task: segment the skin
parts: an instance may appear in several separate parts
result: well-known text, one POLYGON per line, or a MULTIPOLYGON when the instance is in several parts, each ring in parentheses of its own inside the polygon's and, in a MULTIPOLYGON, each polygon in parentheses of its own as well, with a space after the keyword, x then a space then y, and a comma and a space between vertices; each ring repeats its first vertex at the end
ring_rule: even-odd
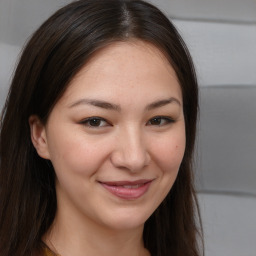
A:
POLYGON ((31 116, 29 120, 30 124, 32 141, 39 155, 46 159, 50 159, 56 172, 57 214, 53 225, 44 238, 45 242, 53 249, 57 251, 63 256, 70 255, 74 256, 91 255, 146 255, 150 254, 144 248, 142 239, 143 227, 145 222, 163 200, 170 190, 176 178, 183 156, 185 148, 185 128, 181 88, 173 68, 157 48, 147 43, 139 41, 113 43, 98 52, 80 71, 71 82, 61 99, 55 105, 46 124, 42 124, 37 116, 31 116), (142 180, 151 180, 148 188, 140 197, 124 199, 112 193, 101 184, 105 182, 130 181, 142 180))

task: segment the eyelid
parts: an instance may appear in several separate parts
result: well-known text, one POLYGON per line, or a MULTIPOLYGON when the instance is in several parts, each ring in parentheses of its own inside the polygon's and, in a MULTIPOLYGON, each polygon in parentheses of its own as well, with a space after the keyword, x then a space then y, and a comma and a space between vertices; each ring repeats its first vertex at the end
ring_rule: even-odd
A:
POLYGON ((175 122, 175 121, 172 117, 168 116, 156 116, 154 117, 153 117, 148 121, 146 125, 158 126, 158 127, 170 124, 175 122), (163 124, 159 123, 161 124, 150 124, 151 121, 155 119, 161 119, 165 121, 165 123, 163 124))
POLYGON ((95 116, 91 116, 93 117, 89 117, 84 119, 79 123, 87 127, 91 128, 95 128, 95 129, 103 127, 112 126, 107 120, 101 117, 95 116), (103 125, 99 125, 97 126, 98 125, 93 126, 95 125, 90 125, 89 122, 94 120, 97 120, 101 122, 105 122, 105 124, 103 125))

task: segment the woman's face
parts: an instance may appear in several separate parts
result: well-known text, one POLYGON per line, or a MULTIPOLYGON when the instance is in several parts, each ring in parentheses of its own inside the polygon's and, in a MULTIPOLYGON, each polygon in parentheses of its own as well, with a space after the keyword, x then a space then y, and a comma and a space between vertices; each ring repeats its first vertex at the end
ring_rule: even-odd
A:
POLYGON ((89 224, 98 225, 114 229, 128 229, 142 227, 144 223, 164 199, 175 181, 183 156, 185 148, 185 128, 182 97, 181 89, 173 69, 160 51, 150 44, 138 41, 130 42, 115 43, 98 52, 80 71, 71 82, 64 94, 54 107, 45 126, 39 124, 31 119, 32 137, 39 154, 44 158, 50 159, 56 172, 56 188, 58 204, 57 218, 63 219, 67 218, 89 224))

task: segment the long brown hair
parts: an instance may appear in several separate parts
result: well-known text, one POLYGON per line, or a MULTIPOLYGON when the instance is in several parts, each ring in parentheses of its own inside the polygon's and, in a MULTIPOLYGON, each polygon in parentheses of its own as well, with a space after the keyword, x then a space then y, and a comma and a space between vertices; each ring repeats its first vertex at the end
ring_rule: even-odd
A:
POLYGON ((1 117, 0 154, 0 256, 23 256, 32 254, 35 250, 40 249, 40 242, 41 238, 51 225, 55 217, 56 209, 55 176, 54 170, 50 161, 40 158, 31 143, 28 119, 33 113, 39 116, 43 122, 46 122, 50 112, 67 87, 74 76, 96 51, 113 42, 137 39, 151 43, 162 51, 176 72, 182 90, 186 132, 186 144, 185 153, 178 176, 171 190, 166 198, 145 224, 144 233, 144 244, 154 256, 180 255, 199 256, 198 238, 200 234, 200 220, 197 201, 193 183, 192 161, 197 120, 198 98, 198 89, 196 77, 190 55, 181 37, 171 22, 154 6, 143 1, 135 0, 80 0, 63 7, 52 16, 36 31, 27 44, 19 61, 1 117))

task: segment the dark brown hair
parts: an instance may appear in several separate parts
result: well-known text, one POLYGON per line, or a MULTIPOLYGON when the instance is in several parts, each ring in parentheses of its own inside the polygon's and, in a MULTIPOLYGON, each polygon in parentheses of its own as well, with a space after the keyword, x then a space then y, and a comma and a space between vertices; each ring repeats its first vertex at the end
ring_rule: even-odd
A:
POLYGON ((39 157, 31 142, 28 118, 34 113, 45 123, 52 109, 67 87, 74 76, 87 62, 93 54, 112 42, 136 39, 151 43, 162 51, 176 72, 182 90, 186 132, 186 143, 185 154, 176 180, 171 190, 166 198, 145 224, 144 233, 144 239, 145 247, 155 256, 179 255, 194 256, 199 256, 198 239, 200 232, 200 219, 196 197, 193 185, 192 160, 195 138, 198 103, 198 88, 193 65, 188 51, 181 37, 173 25, 157 8, 146 2, 137 0, 81 0, 72 3, 59 10, 44 23, 34 34, 27 44, 19 61, 1 117, 0 158, 0 256, 21 256, 30 255, 40 248, 40 241, 42 236, 49 228, 54 220, 56 211, 55 174, 51 162, 39 157))

